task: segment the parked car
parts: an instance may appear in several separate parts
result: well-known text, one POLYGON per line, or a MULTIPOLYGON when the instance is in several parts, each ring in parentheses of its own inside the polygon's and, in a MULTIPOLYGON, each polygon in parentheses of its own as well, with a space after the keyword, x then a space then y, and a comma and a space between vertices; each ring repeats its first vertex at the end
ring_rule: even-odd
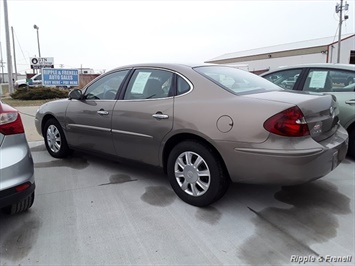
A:
POLYGON ((99 77, 82 90, 75 89, 70 92, 68 99, 50 102, 41 106, 36 115, 35 122, 37 130, 44 138, 46 147, 50 155, 57 158, 67 157, 72 149, 78 149, 104 155, 108 158, 123 158, 161 167, 166 171, 172 187, 178 196, 187 203, 197 206, 207 206, 222 197, 231 181, 235 182, 291 185, 312 181, 329 173, 344 159, 347 149, 348 134, 338 123, 339 110, 335 98, 330 95, 313 95, 309 93, 295 93, 286 91, 266 80, 253 74, 230 67, 209 65, 193 66, 174 64, 146 64, 127 66, 115 69, 99 77))
POLYGON ((19 213, 17 212, 25 211, 31 207, 34 201, 35 184, 34 175, 34 168, 31 153, 26 139, 23 124, 19 112, 15 109, 5 104, 0 101, 0 209, 1 209, 10 214, 19 213))
POLYGON ((284 67, 267 72, 261 75, 263 77, 279 86, 284 87, 282 82, 290 77, 296 77, 296 80, 292 86, 287 88, 298 91, 305 91, 315 93, 325 93, 335 95, 339 105, 340 112, 339 116, 340 122, 347 131, 350 137, 349 140, 349 154, 355 158, 355 65, 345 64, 310 64, 306 65, 299 65, 284 67), (276 80, 275 77, 279 77, 276 80))
POLYGON ((293 87, 298 77, 298 75, 297 75, 290 77, 282 82, 283 88, 288 89, 293 87))
MULTIPOLYGON (((16 80, 14 85, 15 89, 22 88, 28 88, 39 87, 43 86, 42 78, 42 74, 40 73, 39 73, 28 79, 24 79, 16 80)), ((70 89, 71 87, 72 86, 62 85, 64 86, 46 85, 44 86, 47 87, 62 89, 70 89)))
POLYGON ((24 79, 16 80, 14 86, 16 88, 20 88, 35 87, 42 86, 42 77, 41 73, 35 75, 29 79, 24 79))

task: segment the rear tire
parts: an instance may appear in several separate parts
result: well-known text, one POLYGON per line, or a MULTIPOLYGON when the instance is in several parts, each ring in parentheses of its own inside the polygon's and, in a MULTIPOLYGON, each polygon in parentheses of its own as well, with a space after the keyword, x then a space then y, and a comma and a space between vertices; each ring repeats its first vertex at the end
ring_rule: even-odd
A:
POLYGON ((62 158, 66 157, 70 154, 71 150, 69 148, 63 131, 62 128, 57 120, 53 118, 50 118, 46 123, 44 127, 44 131, 43 133, 47 150, 52 157, 58 158, 62 158))
POLYGON ((33 193, 23 200, 17 203, 4 208, 4 212, 11 215, 22 212, 27 211, 33 204, 35 196, 34 191, 33 193))
POLYGON ((176 194, 184 201, 189 204, 200 207, 208 206, 219 199, 225 194, 230 182, 223 165, 220 159, 210 147, 198 141, 189 140, 180 143, 175 146, 169 155, 167 167, 169 181, 176 194))

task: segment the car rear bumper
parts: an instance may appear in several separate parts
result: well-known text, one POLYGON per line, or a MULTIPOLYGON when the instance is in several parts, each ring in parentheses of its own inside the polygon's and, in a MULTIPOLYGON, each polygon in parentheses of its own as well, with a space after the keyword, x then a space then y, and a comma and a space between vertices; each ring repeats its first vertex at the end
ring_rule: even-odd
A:
POLYGON ((18 192, 16 191, 16 187, 11 188, 1 191, 0 192, 0 209, 17 203, 20 202, 26 198, 34 192, 35 188, 35 183, 26 182, 30 185, 29 186, 28 188, 22 191, 18 192))
POLYGON ((0 206, 3 207, 21 200, 25 198, 32 193, 35 186, 34 169, 32 156, 26 139, 25 134, 17 134, 11 135, 3 136, 0 148, 0 206), (16 192, 16 187, 27 183, 31 186, 20 192, 16 192))
POLYGON ((319 143, 308 137, 301 140, 285 140, 285 148, 281 149, 272 149, 267 147, 275 147, 276 137, 271 136, 266 142, 249 147, 245 146, 232 148, 231 144, 221 143, 223 151, 228 150, 227 145, 229 145, 229 150, 226 154, 222 154, 231 178, 233 182, 289 185, 305 183, 319 178, 325 176, 338 166, 345 158, 348 146, 348 135, 345 129, 340 126, 333 136, 319 143))

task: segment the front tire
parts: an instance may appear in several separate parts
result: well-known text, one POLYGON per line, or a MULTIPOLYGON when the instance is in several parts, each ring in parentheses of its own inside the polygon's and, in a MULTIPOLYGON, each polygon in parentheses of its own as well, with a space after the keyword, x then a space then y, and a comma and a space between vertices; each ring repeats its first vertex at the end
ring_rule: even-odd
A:
POLYGON ((225 193, 229 185, 230 180, 225 171, 221 160, 211 148, 201 142, 189 140, 182 142, 175 146, 169 155, 167 167, 169 181, 176 194, 184 201, 192 205, 200 207, 208 206, 222 197, 225 193))
POLYGON ((70 154, 70 150, 67 144, 67 142, 63 131, 58 121, 52 118, 51 117, 46 123, 44 127, 44 134, 45 143, 47 150, 50 154, 53 157, 58 158, 62 158, 66 157, 70 154))

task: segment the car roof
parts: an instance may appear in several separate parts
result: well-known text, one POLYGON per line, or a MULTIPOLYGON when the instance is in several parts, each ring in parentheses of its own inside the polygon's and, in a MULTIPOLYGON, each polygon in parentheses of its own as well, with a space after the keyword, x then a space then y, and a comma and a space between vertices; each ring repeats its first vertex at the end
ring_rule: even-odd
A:
POLYGON ((127 68, 140 68, 144 67, 157 68, 164 68, 179 71, 179 70, 183 70, 190 69, 195 67, 212 66, 231 67, 231 66, 222 65, 218 64, 204 63, 145 63, 137 64, 139 63, 135 64, 132 64, 120 66, 113 69, 110 71, 127 68))
POLYGON ((120 66, 114 69, 130 68, 147 67, 166 68, 170 69, 183 68, 190 68, 198 66, 204 65, 203 63, 199 64, 191 64, 185 63, 187 64, 179 63, 138 63, 134 64, 131 64, 120 66))
POLYGON ((355 65, 351 64, 344 64, 326 63, 312 63, 308 64, 302 64, 286 66, 281 66, 277 68, 272 69, 260 75, 263 76, 277 71, 284 70, 298 68, 312 68, 316 67, 321 68, 326 68, 339 69, 346 70, 355 71, 355 65))

